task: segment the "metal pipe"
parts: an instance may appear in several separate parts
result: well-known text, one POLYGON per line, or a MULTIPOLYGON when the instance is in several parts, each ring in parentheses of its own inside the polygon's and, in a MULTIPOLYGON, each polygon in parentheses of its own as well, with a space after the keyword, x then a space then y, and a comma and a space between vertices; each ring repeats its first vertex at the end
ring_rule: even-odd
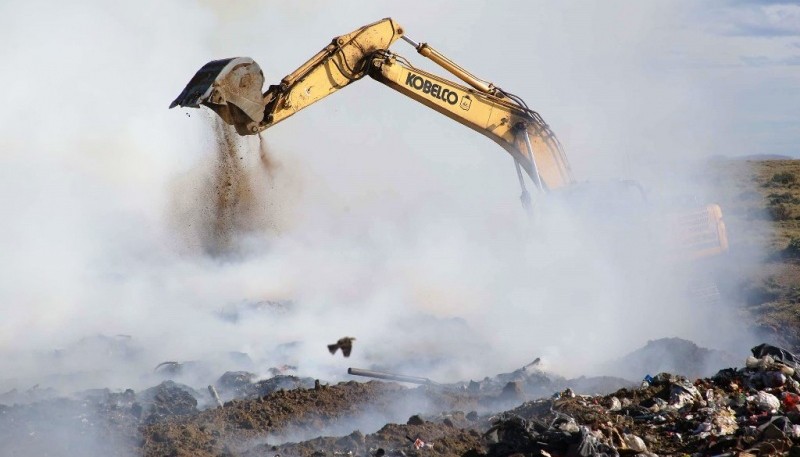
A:
POLYGON ((534 178, 534 182, 540 191, 544 191, 543 183, 540 176, 539 171, 535 158, 534 153, 527 129, 528 128, 522 129, 527 150, 528 150, 528 154, 532 164, 534 178))
POLYGON ((409 376, 384 372, 375 371, 356 368, 348 368, 348 374, 357 376, 361 376, 403 382, 426 385, 439 385, 427 378, 409 376))

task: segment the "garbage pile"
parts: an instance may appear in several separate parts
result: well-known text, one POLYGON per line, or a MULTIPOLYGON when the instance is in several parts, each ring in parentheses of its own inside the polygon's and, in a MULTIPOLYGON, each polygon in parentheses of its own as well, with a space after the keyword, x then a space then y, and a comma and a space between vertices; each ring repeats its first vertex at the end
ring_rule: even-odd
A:
MULTIPOLYGON (((764 344, 755 347, 742 368, 726 368, 709 377, 696 379, 667 373, 648 375, 634 385, 616 378, 580 381, 599 388, 619 382, 625 385, 600 395, 585 395, 576 381, 548 374, 537 360, 513 372, 466 383, 440 384, 421 378, 354 368, 351 373, 419 385, 411 388, 384 381, 330 383, 282 374, 263 380, 247 371, 229 371, 203 390, 168 380, 141 392, 98 389, 76 394, 75 398, 54 398, 0 406, 0 455, 171 455, 260 457, 266 455, 297 456, 432 457, 437 456, 502 457, 514 455, 549 456, 758 455, 800 455, 800 363, 794 354, 777 347, 764 344)), ((40 393, 13 393, 30 401, 40 393)))
POLYGON ((662 373, 655 376, 646 376, 640 388, 620 390, 611 395, 595 397, 575 395, 571 390, 558 393, 552 399, 528 402, 515 409, 491 418, 492 425, 486 435, 488 456, 502 456, 520 453, 527 455, 559 455, 574 456, 636 454, 641 455, 687 454, 692 455, 774 455, 779 454, 800 455, 800 365, 794 355, 780 348, 764 344, 754 347, 743 368, 721 370, 715 376, 691 381, 684 377, 662 373))
POLYGON ((682 375, 692 379, 712 376, 722 367, 736 366, 741 363, 741 357, 723 351, 701 347, 691 341, 675 337, 664 338, 648 341, 646 345, 615 360, 608 361, 602 365, 601 372, 612 373, 616 376, 628 379, 637 379, 645 372, 665 372, 682 375))
POLYGON ((632 387, 637 383, 619 377, 605 376, 582 377, 569 379, 541 368, 540 358, 536 358, 534 361, 510 373, 503 373, 477 381, 472 380, 467 383, 458 383, 446 385, 452 388, 462 387, 470 392, 480 394, 483 398, 483 403, 488 407, 506 404, 509 407, 519 404, 521 400, 528 399, 546 397, 557 391, 568 389, 581 393, 590 394, 608 393, 624 387, 632 387))
POLYGON ((287 390, 309 388, 313 388, 316 381, 312 378, 278 374, 270 378, 261 380, 257 380, 257 374, 244 371, 229 372, 223 374, 215 383, 215 387, 218 391, 224 402, 233 399, 246 399, 259 398, 281 389, 287 390))

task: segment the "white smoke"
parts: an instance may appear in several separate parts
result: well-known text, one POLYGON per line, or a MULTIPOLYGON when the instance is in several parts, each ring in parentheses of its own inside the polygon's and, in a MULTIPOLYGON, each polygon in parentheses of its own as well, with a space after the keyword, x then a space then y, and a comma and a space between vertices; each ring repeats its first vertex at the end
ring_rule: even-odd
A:
MULTIPOLYGON (((66 373, 92 373, 84 377, 70 377, 70 387, 140 387, 151 379, 140 377, 161 361, 213 360, 231 351, 248 353, 257 372, 277 363, 297 363, 304 374, 336 378, 349 366, 385 366, 449 381, 514 369, 542 354, 566 374, 580 373, 599 358, 612 358, 659 336, 682 336, 712 347, 724 347, 738 338, 731 331, 708 332, 703 320, 712 317, 679 294, 684 278, 664 260, 634 256, 650 246, 645 239, 605 242, 597 226, 578 224, 557 205, 540 204, 537 222, 529 225, 517 199, 519 191, 511 160, 497 145, 372 81, 363 80, 264 133, 277 167, 271 175, 258 164, 258 138, 241 139, 242 163, 252 180, 258 222, 234 233, 234 249, 224 255, 211 255, 203 248, 202 225, 207 223, 217 157, 212 122, 199 111, 165 109, 192 75, 207 60, 238 55, 254 56, 273 84, 337 35, 392 14, 415 40, 426 41, 476 73, 525 98, 560 134, 579 179, 640 176, 649 186, 676 187, 683 160, 696 155, 715 154, 714 107, 706 104, 692 74, 669 68, 677 48, 663 58, 668 36, 679 35, 680 5, 673 3, 530 3, 462 8, 460 2, 346 3, 249 2, 234 8, 224 2, 146 1, 125 5, 86 0, 73 2, 7 2, 0 8, 6 72, 2 75, 6 109, 0 113, 0 144, 3 148, 0 187, 2 270, 0 274, 0 371, 0 390, 62 379, 66 373), (127 363, 105 349, 77 350, 75 341, 98 335, 129 335, 134 350, 127 363), (358 338, 351 359, 331 358, 324 346, 347 334, 358 338), (281 315, 248 307, 255 303, 292 300, 292 311, 281 315), (219 317, 239 306, 239 320, 219 317), (289 355, 275 348, 301 341, 289 355)), ((398 52, 431 69, 411 48, 397 44, 398 52)), ((219 373, 236 364, 219 363, 219 373)))

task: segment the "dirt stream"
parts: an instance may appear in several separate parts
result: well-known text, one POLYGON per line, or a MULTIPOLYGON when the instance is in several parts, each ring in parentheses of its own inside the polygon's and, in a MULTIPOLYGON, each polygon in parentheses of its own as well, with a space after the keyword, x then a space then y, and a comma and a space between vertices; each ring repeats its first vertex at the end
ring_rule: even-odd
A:
POLYGON ((203 244, 206 251, 212 255, 223 255, 235 250, 237 237, 244 233, 255 232, 271 225, 273 216, 267 198, 256 185, 257 179, 266 179, 271 182, 279 165, 270 152, 264 139, 259 135, 258 161, 255 167, 248 166, 245 159, 251 155, 243 140, 219 119, 214 120, 215 154, 211 185, 206 197, 209 213, 203 244))

